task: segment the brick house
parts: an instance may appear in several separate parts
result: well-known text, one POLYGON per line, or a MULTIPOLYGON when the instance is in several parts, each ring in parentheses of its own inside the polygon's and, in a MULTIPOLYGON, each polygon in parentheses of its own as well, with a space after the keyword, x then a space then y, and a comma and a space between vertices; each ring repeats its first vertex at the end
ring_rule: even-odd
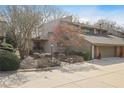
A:
POLYGON ((54 44, 53 51, 56 52, 60 49, 59 48, 57 44, 50 41, 49 38, 52 34, 55 29, 55 27, 59 24, 63 24, 70 25, 74 28, 76 28, 80 30, 80 32, 79 36, 83 37, 82 43, 83 41, 82 48, 81 47, 80 51, 86 51, 90 53, 92 59, 98 58, 115 57, 124 57, 124 33, 119 31, 112 33, 110 35, 109 30, 98 27, 92 26, 94 25, 89 25, 78 23, 72 22, 72 17, 70 16, 65 18, 64 18, 53 21, 46 24, 42 27, 42 32, 40 36, 32 39, 32 43, 33 49, 34 50, 45 52, 50 52, 50 44, 52 43, 54 44))
POLYGON ((83 46, 84 50, 86 50, 91 54, 92 58, 92 59, 97 58, 115 57, 124 57, 124 38, 117 36, 113 35, 109 35, 107 30, 105 29, 97 28, 93 27, 89 27, 89 30, 84 27, 83 29, 86 29, 82 32, 84 33, 79 35, 82 36, 84 40, 82 41, 84 42, 83 46))
POLYGON ((50 41, 50 37, 53 33, 53 32, 58 25, 62 23, 62 21, 67 22, 72 22, 72 17, 69 16, 69 17, 64 18, 55 20, 45 24, 40 28, 41 32, 39 36, 34 36, 36 37, 32 38, 32 50, 35 52, 45 52, 50 53, 51 50, 50 49, 51 42, 54 46, 53 49, 53 52, 57 52, 58 50, 57 43, 50 41))

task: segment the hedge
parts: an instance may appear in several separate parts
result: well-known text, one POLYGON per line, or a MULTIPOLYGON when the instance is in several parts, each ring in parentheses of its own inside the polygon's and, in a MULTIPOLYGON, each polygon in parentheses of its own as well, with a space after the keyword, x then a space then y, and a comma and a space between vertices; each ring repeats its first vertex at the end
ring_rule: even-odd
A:
POLYGON ((0 48, 0 71, 6 71, 17 70, 18 69, 20 65, 20 61, 18 57, 12 52, 5 50, 1 50, 0 48))

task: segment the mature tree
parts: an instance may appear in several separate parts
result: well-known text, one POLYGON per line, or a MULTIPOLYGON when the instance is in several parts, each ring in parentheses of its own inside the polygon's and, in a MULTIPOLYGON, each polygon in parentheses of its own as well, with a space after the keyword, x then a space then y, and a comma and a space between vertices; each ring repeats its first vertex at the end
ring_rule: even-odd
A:
POLYGON ((55 6, 6 6, 6 8, 4 10, 4 14, 6 17, 8 26, 7 27, 8 31, 12 33, 8 36, 11 36, 12 41, 15 41, 15 44, 17 44, 17 47, 19 50, 21 58, 25 58, 23 57, 28 56, 31 49, 31 38, 34 37, 40 36, 43 30, 42 31, 42 27, 45 25, 43 24, 53 20, 57 20, 56 19, 65 17, 68 14, 64 12, 60 9, 55 6))
POLYGON ((97 21, 94 25, 98 27, 105 28, 103 29, 108 29, 110 31, 114 31, 112 30, 116 28, 116 22, 107 20, 105 19, 101 19, 97 21))
POLYGON ((71 51, 69 50, 73 47, 78 48, 80 48, 82 43, 82 39, 79 35, 80 30, 79 27, 77 27, 72 24, 69 24, 63 23, 58 25, 57 25, 54 31, 52 38, 53 41, 57 43, 59 47, 62 47, 66 49, 66 52, 71 51))
POLYGON ((7 18, 6 17, 8 25, 8 27, 7 25, 9 31, 11 31, 14 41, 15 40, 20 53, 21 58, 25 58, 23 57, 28 56, 31 49, 31 44, 32 32, 35 28, 35 26, 36 28, 38 24, 39 25, 41 17, 41 15, 38 9, 35 8, 35 6, 7 6, 4 12, 4 13, 7 18))
POLYGON ((100 26, 101 25, 103 27, 107 27, 105 28, 109 27, 117 25, 116 24, 116 22, 107 20, 105 19, 102 19, 98 20, 95 24, 96 26, 100 26))
POLYGON ((41 10, 43 14, 44 20, 42 20, 46 23, 47 22, 61 18, 62 18, 68 15, 68 13, 67 13, 61 9, 55 6, 51 6, 46 5, 42 6, 41 5, 41 10))
POLYGON ((48 23, 54 20, 56 20, 60 18, 62 18, 69 15, 68 14, 68 13, 59 8, 55 6, 44 5, 42 6, 38 6, 36 7, 40 8, 40 12, 42 13, 42 19, 38 27, 38 28, 35 29, 34 33, 35 37, 37 37, 41 35, 44 30, 44 27, 45 23, 48 23))
POLYGON ((79 17, 76 15, 72 15, 72 21, 78 23, 79 23, 79 17))
POLYGON ((100 27, 106 29, 111 33, 114 31, 124 31, 124 27, 120 25, 119 26, 116 22, 107 20, 105 19, 101 19, 97 21, 94 25, 98 27, 100 27))

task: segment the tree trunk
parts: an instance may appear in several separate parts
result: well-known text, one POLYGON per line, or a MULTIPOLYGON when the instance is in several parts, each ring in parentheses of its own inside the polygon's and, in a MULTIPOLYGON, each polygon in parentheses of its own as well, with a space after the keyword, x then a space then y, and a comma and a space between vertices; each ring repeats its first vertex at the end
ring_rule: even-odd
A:
POLYGON ((20 58, 23 59, 25 58, 25 51, 20 49, 19 50, 20 58))

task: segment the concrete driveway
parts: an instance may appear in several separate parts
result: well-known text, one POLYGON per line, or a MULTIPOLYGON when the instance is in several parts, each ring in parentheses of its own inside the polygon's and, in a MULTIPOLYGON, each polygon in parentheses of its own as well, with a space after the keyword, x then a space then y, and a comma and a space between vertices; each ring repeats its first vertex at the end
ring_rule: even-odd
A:
MULTIPOLYGON (((56 68, 53 70, 49 71, 23 72, 18 72, 18 74, 14 76, 13 75, 14 79, 16 76, 21 77, 23 76, 24 78, 20 80, 20 82, 19 83, 18 79, 20 79, 21 78, 17 78, 17 82, 18 81, 17 85, 16 83, 8 85, 8 87, 14 87, 31 88, 42 88, 44 87, 49 88, 53 87, 54 88, 120 88, 124 87, 124 58, 104 58, 106 59, 97 60, 93 60, 88 63, 79 63, 67 65, 61 66, 63 67, 56 68), (28 80, 25 80, 26 79, 28 80), (25 82, 22 82, 23 81, 25 82)), ((7 81, 8 80, 6 80, 5 85, 7 81)), ((11 78, 7 79, 10 80, 11 78)), ((11 76, 12 78, 12 75, 11 76)))

